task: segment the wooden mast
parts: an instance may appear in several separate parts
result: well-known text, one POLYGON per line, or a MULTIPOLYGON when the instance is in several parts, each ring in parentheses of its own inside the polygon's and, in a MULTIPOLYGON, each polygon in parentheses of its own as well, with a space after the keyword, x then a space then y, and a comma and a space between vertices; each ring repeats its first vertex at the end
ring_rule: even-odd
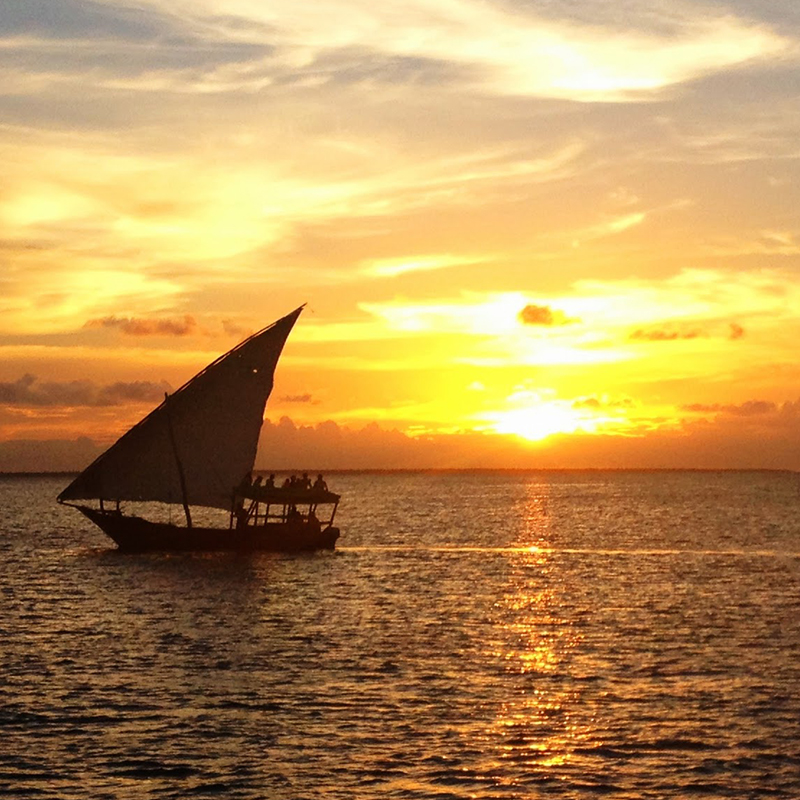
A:
POLYGON ((188 496, 184 471, 179 455, 170 412, 169 403, 169 395, 165 391, 165 408, 169 435, 171 445, 175 459, 178 474, 183 506, 186 518, 188 528, 192 528, 192 520, 188 500, 188 496))

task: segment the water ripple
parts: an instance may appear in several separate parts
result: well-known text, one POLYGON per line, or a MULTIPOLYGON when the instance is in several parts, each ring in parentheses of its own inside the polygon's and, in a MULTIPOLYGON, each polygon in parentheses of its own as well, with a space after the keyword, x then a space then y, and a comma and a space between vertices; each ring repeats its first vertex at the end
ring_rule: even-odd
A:
POLYGON ((796 486, 785 474, 598 474, 341 476, 343 542, 338 552, 297 556, 204 554, 122 556, 66 509, 41 505, 62 487, 52 479, 0 481, 0 732, 0 795, 21 798, 323 798, 503 798, 612 796, 621 800, 673 797, 800 797, 800 759, 797 750, 800 672, 800 568, 796 486))

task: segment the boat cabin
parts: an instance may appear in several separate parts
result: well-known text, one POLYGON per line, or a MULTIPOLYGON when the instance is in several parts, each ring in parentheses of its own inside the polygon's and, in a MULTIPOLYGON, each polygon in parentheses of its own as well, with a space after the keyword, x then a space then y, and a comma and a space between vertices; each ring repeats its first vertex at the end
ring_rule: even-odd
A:
POLYGON ((307 527, 323 530, 332 527, 340 498, 338 494, 323 489, 288 487, 265 487, 252 485, 240 487, 237 491, 230 519, 230 528, 258 527, 274 525, 289 525, 293 527, 307 527))

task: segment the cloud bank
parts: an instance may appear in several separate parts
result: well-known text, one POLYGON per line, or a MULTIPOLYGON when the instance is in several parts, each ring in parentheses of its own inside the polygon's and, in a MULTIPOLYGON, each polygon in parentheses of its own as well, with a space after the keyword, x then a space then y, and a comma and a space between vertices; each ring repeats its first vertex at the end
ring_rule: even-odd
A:
POLYGON ((39 382, 36 376, 29 373, 12 382, 0 382, 0 406, 47 407, 100 407, 142 403, 159 404, 164 398, 164 393, 172 390, 166 382, 155 383, 146 381, 118 382, 101 386, 86 380, 79 380, 67 382, 39 382))
POLYGON ((526 443, 512 437, 471 432, 413 438, 395 430, 384 430, 374 423, 360 429, 345 428, 329 421, 315 426, 298 426, 285 416, 277 422, 265 421, 256 466, 262 469, 328 470, 333 469, 436 469, 643 468, 687 468, 718 469, 735 468, 800 469, 800 400, 779 405, 754 400, 729 409, 713 409, 712 416, 644 434, 630 436, 587 434, 558 435, 534 444, 526 443))
MULTIPOLYGON (((575 434, 555 436, 538 443, 526 443, 514 437, 472 432, 414 437, 372 423, 362 428, 343 427, 331 421, 309 426, 297 425, 288 417, 264 423, 256 463, 256 469, 312 471, 346 469, 366 470, 379 469, 585 469, 589 468, 674 469, 779 469, 800 470, 800 399, 780 404, 755 400, 728 406, 693 404, 686 409, 698 416, 675 426, 640 435, 575 434)), ((73 440, 16 440, 0 442, 0 472, 79 471, 106 449, 84 436, 73 440)))

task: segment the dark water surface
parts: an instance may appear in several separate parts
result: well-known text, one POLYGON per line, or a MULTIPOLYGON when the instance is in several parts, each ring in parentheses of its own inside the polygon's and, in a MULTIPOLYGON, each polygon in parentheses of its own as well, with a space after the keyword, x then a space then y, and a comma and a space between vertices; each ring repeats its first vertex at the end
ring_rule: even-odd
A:
POLYGON ((530 798, 546 797, 685 798, 800 798, 800 493, 793 473, 673 473, 329 475, 333 490, 343 492, 340 550, 316 555, 119 555, 82 516, 52 500, 67 481, 53 478, 0 479, 0 796, 30 798, 530 798))

